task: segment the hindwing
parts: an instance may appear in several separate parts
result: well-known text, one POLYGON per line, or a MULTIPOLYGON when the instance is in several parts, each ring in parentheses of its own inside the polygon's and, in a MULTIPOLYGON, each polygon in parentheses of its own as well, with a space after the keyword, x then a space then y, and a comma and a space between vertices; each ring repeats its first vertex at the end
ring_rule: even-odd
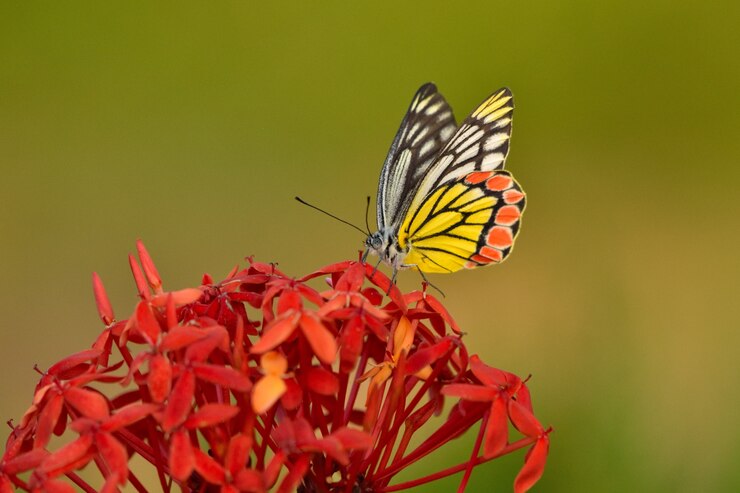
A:
POLYGON ((404 260, 405 265, 414 266, 425 272, 445 273, 489 264, 502 262, 510 253, 519 230, 520 219, 526 204, 525 193, 507 170, 473 172, 456 182, 446 182, 429 193, 419 207, 409 212, 399 230, 398 240, 401 247, 410 249, 404 260))

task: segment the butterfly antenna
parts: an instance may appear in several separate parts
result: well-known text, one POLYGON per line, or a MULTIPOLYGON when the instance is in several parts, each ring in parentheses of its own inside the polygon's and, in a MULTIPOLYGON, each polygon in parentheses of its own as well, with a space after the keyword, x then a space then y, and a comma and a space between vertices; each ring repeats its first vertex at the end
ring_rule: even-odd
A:
POLYGON ((310 207, 324 214, 345 224, 350 226, 359 231, 364 235, 368 235, 369 233, 364 231, 360 228, 355 225, 332 214, 314 205, 309 203, 297 196, 296 195, 295 199, 302 204, 310 207))
POLYGON ((368 216, 369 218, 369 212, 370 200, 371 198, 368 194, 367 198, 365 219, 368 237, 371 234, 370 231, 368 216))

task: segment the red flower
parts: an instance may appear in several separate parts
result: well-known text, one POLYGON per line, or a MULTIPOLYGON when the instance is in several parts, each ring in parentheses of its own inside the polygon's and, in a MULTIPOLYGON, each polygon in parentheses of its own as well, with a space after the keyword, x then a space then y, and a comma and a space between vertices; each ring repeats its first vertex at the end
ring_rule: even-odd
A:
POLYGON ((131 461, 135 455, 155 468, 161 491, 234 492, 391 492, 417 486, 465 470, 459 491, 464 490, 474 466, 524 447, 531 447, 514 485, 515 492, 527 491, 542 476, 549 445, 549 433, 534 416, 527 386, 518 376, 484 365, 476 355, 469 357, 458 326, 440 302, 422 290, 403 294, 385 275, 359 262, 341 262, 299 279, 290 278, 271 265, 254 262, 217 283, 205 275, 201 287, 168 292, 142 243, 137 244, 140 263, 129 257, 140 300, 129 319, 117 321, 99 277, 93 274, 93 291, 104 329, 89 349, 65 358, 43 373, 30 407, 9 437, 0 464, 0 491, 117 491, 125 484, 138 491, 147 491, 131 461), (478 437, 469 460, 406 483, 390 484, 397 473, 477 425, 478 437), (443 409, 444 398, 457 399, 447 417, 416 447, 411 439, 443 409), (323 276, 329 288, 320 292, 309 284, 323 276), (512 441, 507 430, 510 422, 523 437, 512 441), (83 467, 100 474, 97 483, 88 471, 84 479, 77 474, 83 467))

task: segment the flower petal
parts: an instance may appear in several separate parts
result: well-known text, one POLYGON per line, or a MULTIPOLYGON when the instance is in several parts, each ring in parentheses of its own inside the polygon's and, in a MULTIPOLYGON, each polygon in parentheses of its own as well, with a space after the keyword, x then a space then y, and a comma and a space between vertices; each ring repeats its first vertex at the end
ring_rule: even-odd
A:
POLYGON ((99 276, 96 272, 93 272, 93 288, 96 304, 100 318, 106 326, 111 324, 115 319, 112 307, 102 282, 99 276))
POLYGON ((355 316, 345 322, 340 331, 340 352, 341 372, 348 373, 354 368, 359 357, 362 351, 364 339, 365 329, 363 321, 361 316, 355 316))
POLYGON ((366 297, 371 304, 375 306, 379 306, 381 304, 383 297, 381 293, 376 289, 372 287, 369 287, 362 290, 362 294, 366 297))
POLYGON ((129 263, 136 286, 140 296, 143 299, 148 299, 151 297, 151 293, 145 277, 138 263, 133 255, 129 254, 129 263))
POLYGON ((38 426, 34 440, 34 447, 43 448, 48 444, 52 433, 61 415, 64 402, 63 395, 53 392, 49 397, 38 416, 38 426))
POLYGON ((104 396, 95 391, 75 387, 71 387, 65 390, 64 395, 65 402, 69 404, 84 416, 94 419, 99 420, 105 419, 109 414, 109 410, 108 403, 104 396))
POLYGON ((164 336, 159 348, 162 352, 178 350, 188 346, 208 335, 201 328, 190 326, 178 326, 171 330, 164 336))
POLYGON ((287 371, 288 363, 285 357, 277 351, 270 351, 270 352, 263 354, 260 359, 260 365, 267 374, 272 374, 278 376, 282 376, 287 371))
POLYGON ((259 471, 252 469, 246 469, 242 468, 235 475, 233 483, 240 491, 250 493, 262 493, 266 491, 267 487, 264 477, 264 473, 260 473, 259 471))
POLYGON ((549 447, 549 437, 545 434, 543 434, 528 453, 524 465, 517 476, 514 483, 514 489, 515 493, 523 493, 527 491, 540 479, 543 474, 549 447))
POLYGON ((336 375, 332 372, 324 368, 314 366, 307 371, 305 376, 307 385, 310 390, 318 394, 328 396, 334 395, 339 389, 339 381, 336 375))
POLYGON ((115 431, 128 426, 152 414, 152 413, 159 407, 153 404, 143 403, 134 403, 120 408, 101 425, 101 430, 111 431, 115 431))
POLYGON ((137 252, 149 284, 157 294, 161 289, 162 282, 158 272, 149 254, 142 241, 139 239, 136 243, 137 252))
POLYGON ((458 325, 454 320, 445 307, 433 296, 427 293, 424 299, 427 305, 442 317, 445 321, 456 334, 462 334, 462 331, 458 325))
POLYGON ((168 359, 161 354, 154 354, 149 361, 149 372, 147 375, 147 386, 153 402, 158 403, 163 403, 171 391, 172 383, 172 368, 168 359))
POLYGON ((493 457, 504 449, 508 441, 508 427, 506 403, 504 398, 498 396, 492 403, 485 430, 484 453, 484 457, 493 457))
POLYGON ((515 400, 509 400, 508 412, 513 425, 524 435, 532 437, 538 436, 544 432, 544 429, 532 413, 524 406, 515 400))
POLYGON ((277 493, 293 493, 299 485, 309 468, 309 454, 302 454, 293 462, 292 466, 288 466, 288 473, 284 478, 277 491, 277 493))
POLYGON ((339 272, 343 272, 354 262, 350 261, 343 261, 338 263, 332 264, 310 274, 298 279, 301 283, 311 279, 339 272))
POLYGON ((283 465, 286 461, 286 453, 282 449, 278 449, 273 457, 267 465, 264 471, 265 487, 271 488, 277 481, 283 465))
POLYGON ((50 454, 44 459, 38 468, 40 472, 52 475, 61 474, 73 470, 80 460, 87 457, 94 440, 90 434, 85 434, 50 454))
POLYGON ((365 276, 365 265, 360 262, 354 262, 348 267, 335 284, 335 288, 337 291, 358 292, 362 286, 365 276))
POLYGON ((403 316, 399 319, 398 323, 393 331, 393 349, 394 361, 399 358, 402 351, 408 352, 414 340, 415 332, 415 324, 412 324, 407 317, 403 316))
POLYGON ((186 348, 185 359, 191 362, 201 362, 207 360, 213 351, 218 348, 226 352, 229 350, 229 338, 228 333, 225 328, 219 325, 215 325, 204 329, 206 333, 205 337, 193 343, 186 348))
POLYGON ((101 355, 102 351, 101 349, 89 349, 76 353, 65 358, 50 367, 47 371, 48 375, 64 377, 73 370, 80 365, 85 365, 97 359, 101 355))
POLYGON ((138 331, 151 346, 158 342, 161 331, 159 323, 152 312, 148 302, 144 301, 140 301, 136 308, 136 313, 135 317, 138 331))
POLYGON ((248 377, 235 369, 227 366, 212 364, 198 363, 194 363, 192 367, 198 379, 226 387, 236 392, 246 392, 250 390, 252 384, 248 377))
POLYGON ((286 289, 280 294, 277 305, 277 312, 278 316, 289 311, 299 311, 302 307, 302 299, 300 295, 296 290, 290 289, 286 289))
POLYGON ((489 366, 483 363, 478 355, 472 355, 470 358, 470 368, 474 375, 485 385, 492 387, 508 387, 511 382, 508 373, 498 369, 489 366))
POLYGON ((212 403, 204 405, 189 416, 184 423, 184 427, 189 429, 204 428, 228 421, 239 413, 239 408, 228 404, 212 403))
POLYGON ((465 400, 482 402, 483 401, 491 401, 498 396, 498 391, 490 388, 472 384, 450 384, 444 386, 440 392, 444 395, 454 397, 458 397, 465 400))
POLYGON ((119 484, 125 484, 128 474, 128 468, 127 464, 128 460, 126 449, 112 434, 105 432, 100 432, 95 435, 95 441, 97 449, 112 472, 117 473, 119 484))
POLYGON ((533 413, 533 409, 531 400, 531 396, 528 387, 523 382, 516 393, 516 401, 527 409, 531 413, 533 413))
POLYGON ((406 370, 409 374, 415 374, 431 364, 436 362, 446 354, 448 353, 453 346, 452 340, 448 338, 444 338, 435 344, 416 351, 407 359, 406 370))
POLYGON ((300 318, 300 312, 288 313, 272 321, 264 330, 261 337, 250 349, 250 353, 255 354, 260 354, 273 349, 291 336, 298 325, 300 318))
POLYGON ((267 412, 272 406, 285 392, 287 387, 285 383, 281 378, 274 375, 266 375, 255 384, 252 390, 252 407, 255 413, 260 414, 267 412))
POLYGON ((194 459, 194 469, 207 481, 214 484, 221 485, 225 483, 226 479, 226 472, 222 466, 215 460, 211 457, 207 455, 199 449, 193 449, 194 459))
POLYGON ((302 332, 308 341, 314 353, 322 363, 330 364, 334 361, 338 349, 336 340, 332 334, 319 320, 315 314, 309 312, 305 312, 301 315, 300 322, 302 332))
POLYGON ((372 436, 363 431, 344 427, 333 432, 331 436, 339 440, 343 447, 349 450, 365 450, 371 448, 373 444, 372 436))
POLYGON ((180 306, 193 303, 200 299, 203 293, 200 289, 194 288, 187 288, 180 290, 167 292, 154 296, 151 300, 152 305, 156 307, 162 307, 166 305, 170 296, 176 306, 180 306))
POLYGON ((180 429, 173 433, 170 442, 169 456, 168 457, 170 471, 172 475, 176 480, 183 481, 187 480, 193 471, 194 465, 194 455, 188 431, 184 429, 180 429))
POLYGON ((281 404, 285 409, 290 411, 295 410, 303 403, 303 389, 294 378, 283 379, 286 385, 286 390, 281 399, 281 404))
POLYGON ((224 464, 227 470, 233 475, 237 474, 238 471, 243 470, 248 461, 250 452, 252 448, 253 442, 252 438, 250 436, 243 433, 238 433, 231 438, 229 444, 226 456, 224 460, 224 464))
POLYGON ((183 423, 190 412, 194 395, 196 379, 194 373, 189 369, 185 369, 181 374, 173 389, 164 412, 162 423, 162 427, 167 433, 177 426, 183 423))
POLYGON ((4 460, 2 469, 3 474, 14 475, 37 468, 50 454, 48 451, 42 448, 34 448, 27 452, 16 456, 11 459, 4 460))

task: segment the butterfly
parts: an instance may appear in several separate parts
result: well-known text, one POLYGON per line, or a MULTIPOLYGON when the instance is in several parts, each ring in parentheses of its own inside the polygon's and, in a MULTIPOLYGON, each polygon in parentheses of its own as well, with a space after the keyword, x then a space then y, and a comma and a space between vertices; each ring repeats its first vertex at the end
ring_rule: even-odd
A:
POLYGON ((377 195, 377 231, 366 236, 364 262, 370 252, 392 267, 394 282, 399 269, 414 268, 423 273, 448 273, 502 262, 510 253, 517 235, 526 202, 525 194, 511 174, 503 169, 508 152, 512 125, 513 97, 509 89, 503 88, 495 92, 482 103, 457 127, 451 108, 434 84, 428 82, 416 92, 387 155, 380 176, 377 195))

